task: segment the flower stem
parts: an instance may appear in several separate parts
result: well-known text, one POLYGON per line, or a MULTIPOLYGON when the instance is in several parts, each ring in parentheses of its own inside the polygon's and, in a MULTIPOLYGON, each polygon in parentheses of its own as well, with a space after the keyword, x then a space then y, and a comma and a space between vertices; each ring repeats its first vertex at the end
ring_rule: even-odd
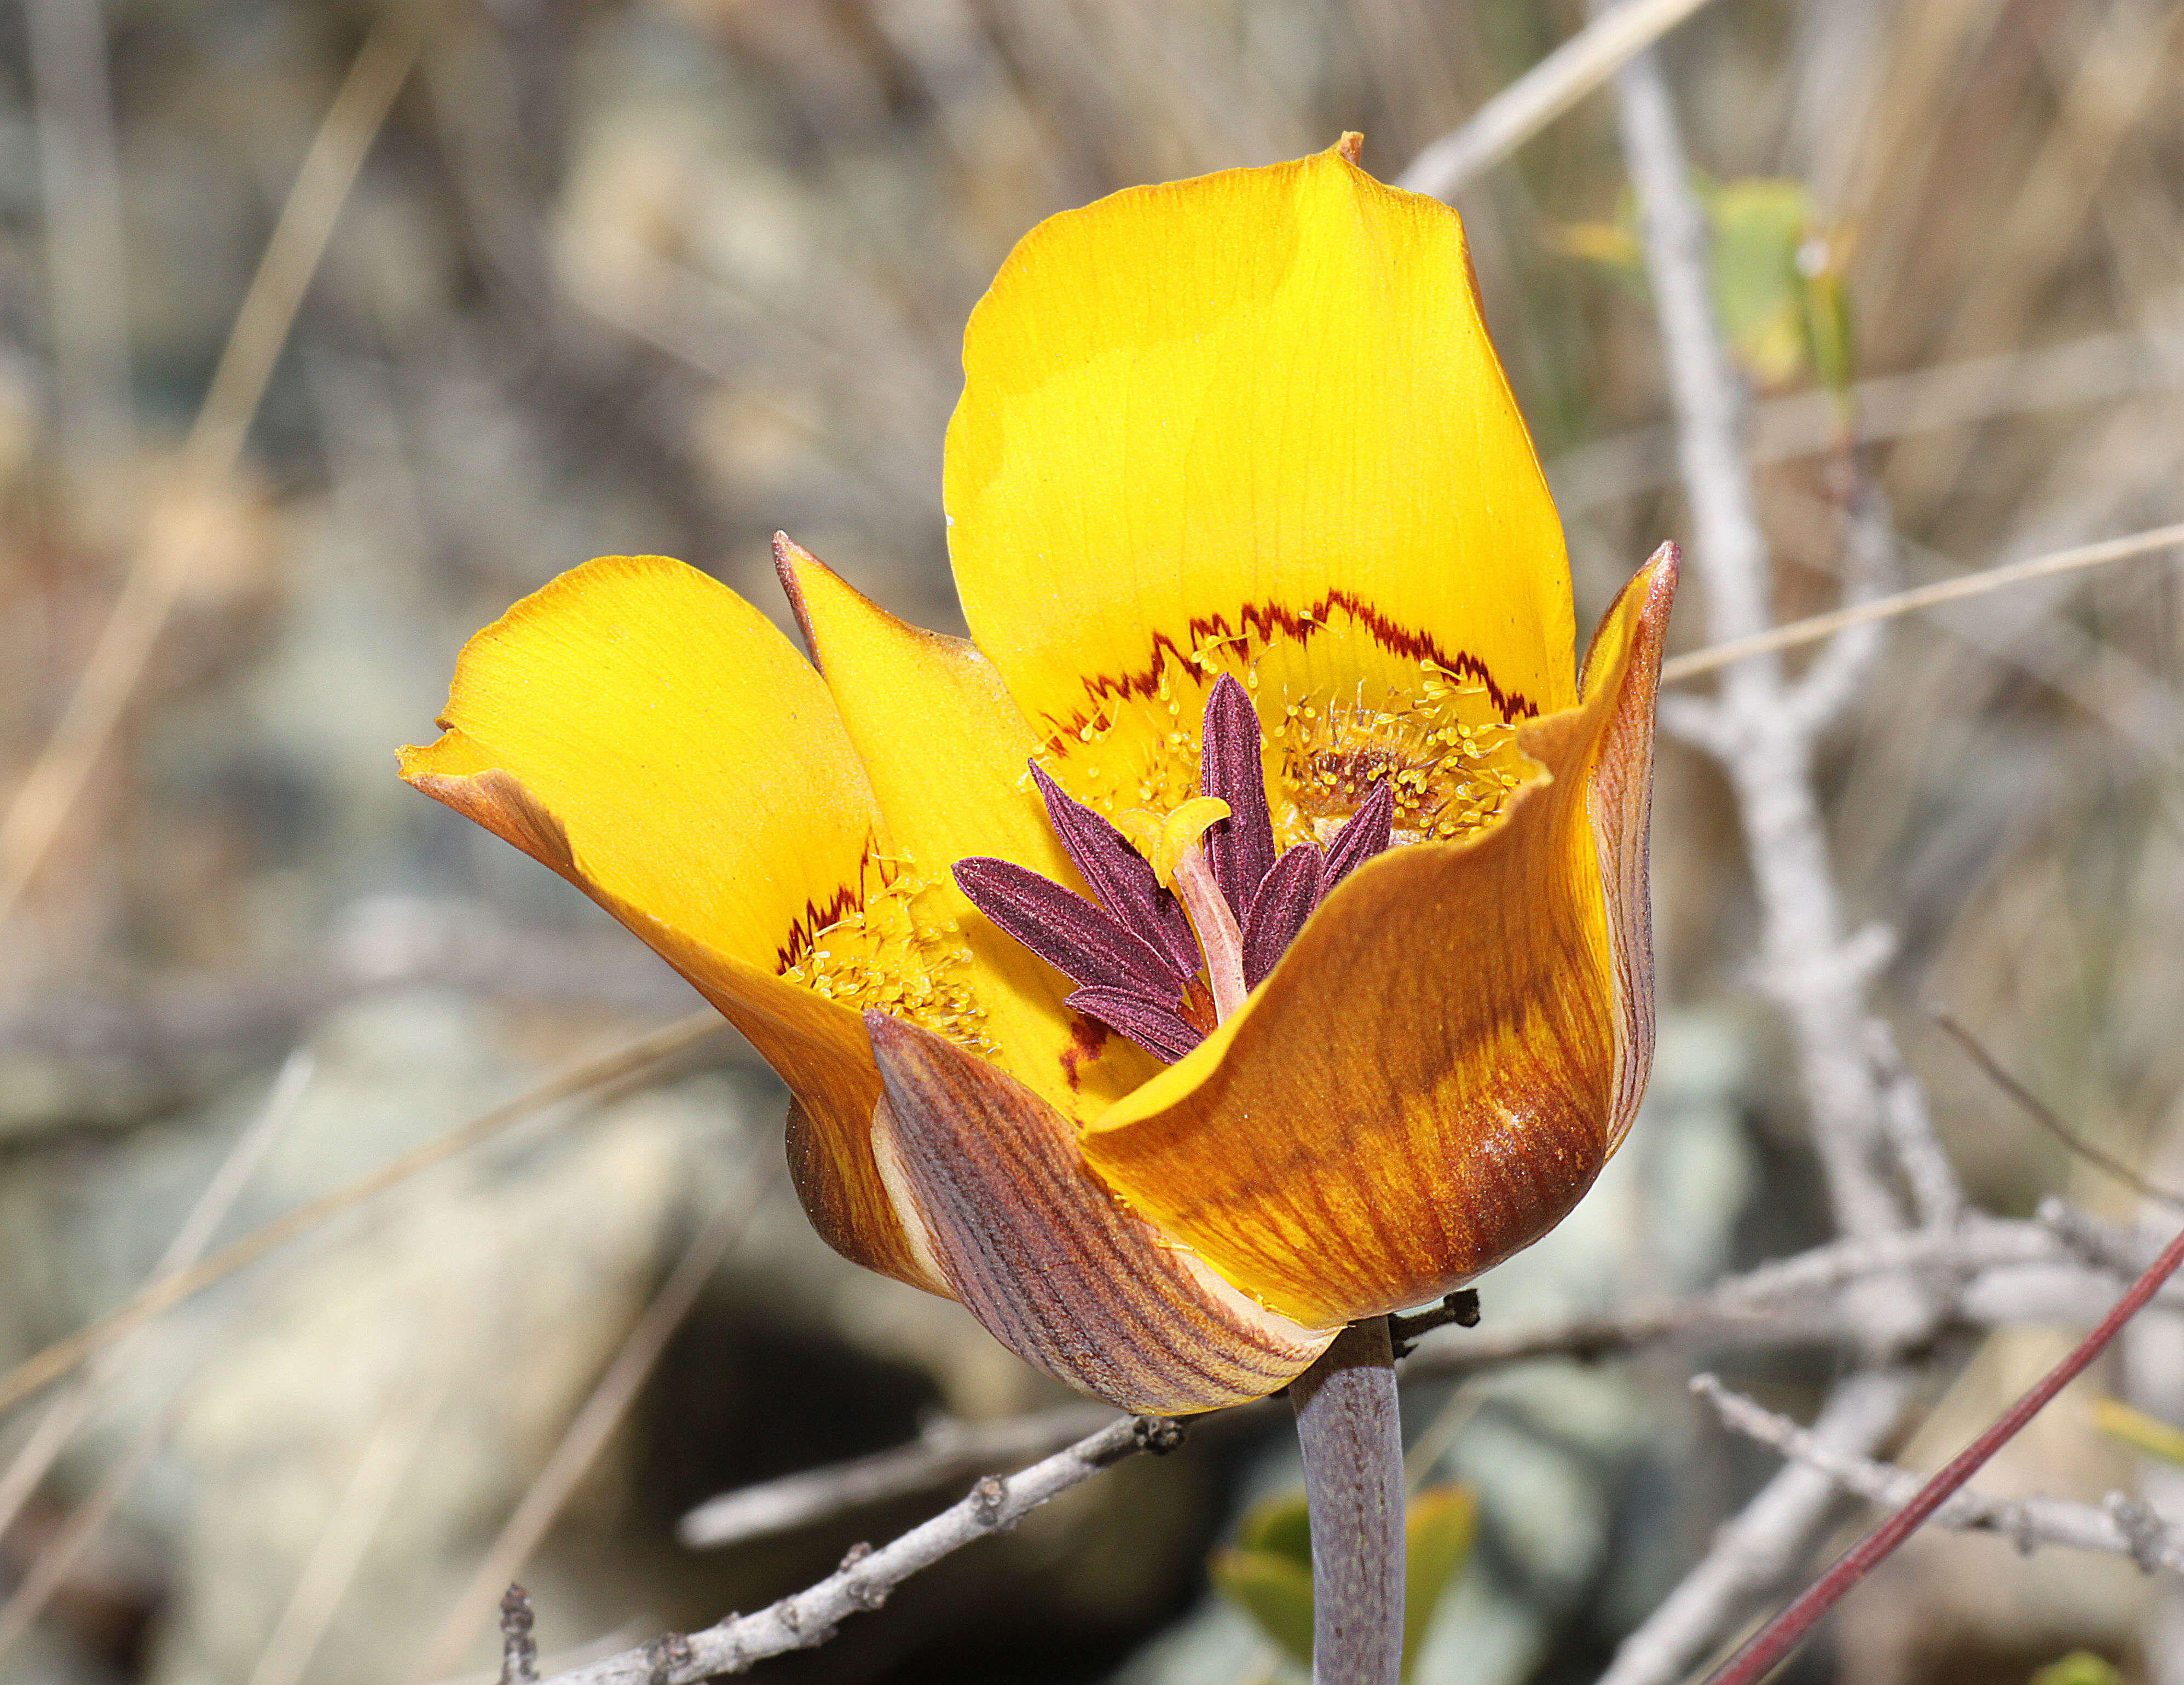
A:
POLYGON ((1405 1556, 1404 1472, 1393 1360, 1386 1318, 1375 1317, 1349 1325, 1290 1389, 1302 1451, 1310 1513, 1315 1619, 1313 1670, 1314 1685, 1397 1685, 1403 1641, 1405 1556))

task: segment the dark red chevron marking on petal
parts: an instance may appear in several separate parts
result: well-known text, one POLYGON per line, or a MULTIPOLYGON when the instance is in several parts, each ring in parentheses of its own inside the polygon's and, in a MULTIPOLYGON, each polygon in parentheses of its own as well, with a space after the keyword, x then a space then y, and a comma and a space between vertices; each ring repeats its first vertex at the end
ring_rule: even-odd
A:
POLYGON ((1301 607, 1273 602, 1242 603, 1234 611, 1189 618, 1180 641, 1162 631, 1152 633, 1147 661, 1141 668, 1085 676, 1083 682, 1091 706, 1067 717, 1045 715, 1051 750, 1067 755, 1085 726, 1108 723, 1111 700, 1155 696, 1170 666, 1195 677, 1202 671, 1193 657, 1200 646, 1226 642, 1263 648, 1282 640, 1304 644, 1339 621, 1363 630, 1381 650, 1403 658, 1429 661, 1446 671, 1480 683, 1504 723, 1539 715, 1540 704, 1523 692, 1502 689, 1482 660, 1462 649, 1451 650, 1430 634, 1396 621, 1355 593, 1337 589, 1301 607))

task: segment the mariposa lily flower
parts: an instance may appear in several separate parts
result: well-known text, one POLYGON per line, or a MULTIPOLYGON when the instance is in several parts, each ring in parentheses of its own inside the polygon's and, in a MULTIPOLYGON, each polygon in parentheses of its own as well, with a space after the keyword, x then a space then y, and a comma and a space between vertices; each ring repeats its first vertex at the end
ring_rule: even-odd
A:
POLYGON ((793 1091, 787 1147, 801 1201, 822 1235, 856 1262, 961 1302, 1017 1353, 1082 1389, 1139 1411, 1193 1411, 1271 1392, 1302 1372, 1346 1322, 1437 1297, 1539 1237, 1568 1211, 1624 1136, 1649 1069, 1652 1030, 1646 852, 1655 683, 1676 564, 1667 550, 1636 575, 1601 622, 1579 674, 1563 539, 1535 455, 1480 321, 1458 220, 1441 204, 1378 183, 1340 148, 1298 161, 1123 192, 1042 224, 1020 243, 972 316, 944 470, 951 556, 972 642, 937 636, 892 618, 786 538, 776 553, 811 663, 755 609, 700 572, 659 556, 594 560, 521 601, 463 650, 437 744, 403 751, 403 777, 569 877, 657 950, 743 1031, 793 1091))

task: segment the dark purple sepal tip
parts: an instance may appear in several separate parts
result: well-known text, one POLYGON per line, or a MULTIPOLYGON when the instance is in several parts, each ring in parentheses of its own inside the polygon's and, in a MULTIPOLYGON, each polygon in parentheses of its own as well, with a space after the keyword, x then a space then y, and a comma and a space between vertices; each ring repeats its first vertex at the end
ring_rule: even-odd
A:
POLYGON ((1251 901, 1242 926, 1242 958, 1245 987, 1255 987, 1269 973, 1306 923, 1321 897, 1323 867, 1318 849, 1306 842, 1287 850, 1262 879, 1251 901))
POLYGON ((1262 734, 1256 711, 1246 690, 1233 676, 1223 673, 1209 692, 1202 727, 1201 792, 1227 802, 1231 814, 1206 832, 1206 842, 1214 877, 1240 925, 1254 892, 1274 863, 1274 845, 1262 755, 1262 734))
POLYGON ((1363 861, 1387 849, 1391 842, 1394 792, 1385 779, 1373 784, 1365 800, 1327 845, 1320 894, 1323 897, 1363 861))
POLYGON ((1195 972, 1201 963, 1198 946, 1186 914, 1176 898, 1161 886, 1152 868, 1106 819, 1091 808, 1075 801, 1034 763, 1029 767, 1059 841, 1106 912, 1159 950, 1184 975, 1195 972))
POLYGON ((1107 988, 1085 987, 1072 992, 1064 1002, 1067 1007, 1106 1024, 1167 1063, 1175 1063, 1204 1039, 1201 1032, 1175 1013, 1137 994, 1107 988))
POLYGON ((953 869, 956 883, 978 909, 1003 931, 1081 985, 1178 997, 1183 990, 1183 975, 1156 950, 1101 909, 1024 868, 999 859, 973 856, 956 862, 953 869))

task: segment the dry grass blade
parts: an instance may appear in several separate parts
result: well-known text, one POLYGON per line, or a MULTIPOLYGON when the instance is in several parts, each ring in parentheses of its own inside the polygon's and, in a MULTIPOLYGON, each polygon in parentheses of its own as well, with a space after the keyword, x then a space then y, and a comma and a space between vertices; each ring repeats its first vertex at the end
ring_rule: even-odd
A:
POLYGON ((150 1286, 105 1316, 0 1375, 0 1409, 4 1409, 71 1371, 85 1360, 176 1305, 288 1241, 560 1102, 638 1074, 726 1029, 723 1021, 710 1010, 689 1015, 616 1050, 582 1063, 484 1113, 450 1134, 398 1157, 376 1172, 302 1207, 220 1250, 195 1266, 150 1286))
POLYGON ((88 1500, 73 1512, 53 1543, 42 1551, 0 1612, 0 1656, 4 1656, 23 1637, 70 1574, 165 1441, 181 1413, 181 1392, 145 1424, 88 1500))
POLYGON ((1570 38, 1482 106, 1463 126, 1427 145, 1396 180, 1397 187, 1447 199, 1609 80, 1628 60, 1707 4, 1708 0, 1628 0, 1570 38))
POLYGON ((454 1365, 443 1364, 427 1378, 410 1386, 376 1429, 311 1553, 248 1682, 248 1685, 293 1685, 306 1671, 404 1478, 412 1466, 455 1379, 454 1365))
MULTIPOLYGON (((195 1263, 243 1187, 292 1119, 313 1073, 315 1062, 309 1052, 299 1049, 286 1062, 259 1114, 235 1141, 154 1269, 150 1284, 154 1288, 195 1263)), ((12 1526, 21 1509, 97 1403, 103 1384, 118 1370, 127 1349, 126 1342, 112 1345, 67 1393, 55 1399, 0 1480, 0 1537, 12 1526)))
POLYGON ((2016 1079, 1968 1027, 1946 1011, 1936 1008, 1930 1012, 1934 1022, 1957 1043, 1975 1065, 2031 1118, 2074 1154, 2103 1169, 2142 1196, 2184 1212, 2184 1196, 2154 1184, 2130 1166, 2073 1130, 2053 1110, 2016 1079))
POLYGON ((746 1165, 741 1185, 702 1230, 638 1321, 455 1602, 411 1672, 414 1680, 431 1681, 446 1673, 489 1618, 504 1592, 529 1559, 627 1410, 674 1331, 775 1185, 773 1175, 755 1163, 746 1165))
MULTIPOLYGON (((389 14, 366 40, 312 143, 248 293, 185 447, 183 471, 188 486, 215 484, 232 471, 289 328, 368 149, 416 54, 416 39, 389 14)), ((195 546, 187 532, 167 544, 142 545, 57 726, 0 822, 0 923, 9 917, 47 853, 119 723, 191 570, 195 546)))
POLYGON ((1970 598, 2029 581, 2085 570, 2184 545, 2184 522, 2074 548, 1894 594, 1835 611, 1780 625, 1763 633, 1719 644, 1663 661, 1661 675, 1663 683, 1673 683, 1724 667, 1744 659, 1819 641, 1842 630, 1970 598))

